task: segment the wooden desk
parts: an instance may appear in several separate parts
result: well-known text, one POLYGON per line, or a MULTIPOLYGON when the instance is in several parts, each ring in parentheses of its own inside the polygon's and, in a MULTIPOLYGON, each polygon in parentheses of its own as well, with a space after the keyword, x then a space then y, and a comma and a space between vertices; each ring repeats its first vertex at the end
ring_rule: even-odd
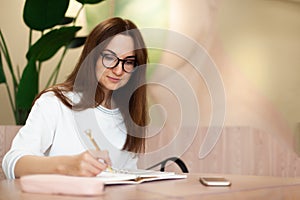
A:
POLYGON ((106 186, 104 195, 100 196, 86 197, 54 195, 48 195, 24 193, 20 190, 19 180, 2 180, 0 183, 0 200, 43 200, 47 199, 56 200, 80 199, 93 200, 108 200, 131 199, 139 199, 143 200, 156 199, 199 199, 203 200, 234 199, 295 199, 300 199, 300 178, 287 178, 275 177, 228 175, 224 176, 232 181, 232 187, 206 187, 200 184, 198 180, 201 174, 189 174, 187 179, 181 180, 155 181, 155 182, 145 183, 138 185, 106 186))

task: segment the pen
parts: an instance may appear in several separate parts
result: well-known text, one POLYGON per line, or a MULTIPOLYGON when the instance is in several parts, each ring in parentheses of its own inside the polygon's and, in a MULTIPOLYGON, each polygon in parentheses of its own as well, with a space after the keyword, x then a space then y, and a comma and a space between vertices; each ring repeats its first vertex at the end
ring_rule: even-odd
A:
MULTIPOLYGON (((86 130, 85 129, 85 133, 89 138, 92 143, 96 149, 97 150, 101 151, 101 149, 100 149, 92 135, 92 133, 90 129, 86 130)), ((111 172, 113 172, 114 171, 111 166, 108 166, 107 169, 111 172)))

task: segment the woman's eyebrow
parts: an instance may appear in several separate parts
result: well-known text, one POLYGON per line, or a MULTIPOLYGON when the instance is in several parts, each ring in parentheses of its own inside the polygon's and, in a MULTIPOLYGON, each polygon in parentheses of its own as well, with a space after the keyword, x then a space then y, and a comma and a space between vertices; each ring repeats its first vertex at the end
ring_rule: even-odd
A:
POLYGON ((116 55, 116 53, 111 50, 107 49, 102 50, 104 51, 108 51, 113 54, 116 55))
MULTIPOLYGON (((111 53, 116 56, 118 55, 113 51, 108 49, 104 49, 103 51, 107 51, 111 53)), ((129 55, 131 56, 127 56, 124 58, 136 58, 136 56, 134 55, 129 55)))

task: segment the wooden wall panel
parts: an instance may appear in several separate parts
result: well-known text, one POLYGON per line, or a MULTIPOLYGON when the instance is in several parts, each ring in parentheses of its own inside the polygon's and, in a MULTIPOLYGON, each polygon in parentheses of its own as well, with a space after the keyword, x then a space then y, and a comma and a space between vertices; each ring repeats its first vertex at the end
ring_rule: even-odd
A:
MULTIPOLYGON (((200 147, 204 139, 207 128, 200 128, 196 137, 187 151, 182 154, 181 158, 187 165, 190 172, 201 173, 221 173, 232 174, 255 175, 273 176, 292 177, 300 176, 300 158, 294 151, 293 147, 285 144, 276 137, 268 133, 266 133, 256 128, 243 126, 244 127, 225 127, 216 145, 210 153, 203 159, 199 159, 198 155, 200 147)), ((179 169, 176 165, 172 164, 167 166, 167 170, 174 171, 172 170, 179 171, 179 169)), ((147 160, 145 159, 138 162, 142 168, 148 166, 147 160)), ((162 130, 166 133, 160 134, 162 136, 155 139, 165 140, 165 135, 169 132, 166 130, 162 130)), ((167 142, 158 141, 157 143, 167 143, 167 142)), ((149 145, 155 145, 154 141, 153 143, 149 145)))
POLYGON ((11 143, 16 134, 21 127, 22 126, 15 126, 11 125, 13 126, 0 126, 0 162, 1 166, 0 171, 0 180, 6 177, 5 176, 3 173, 2 168, 2 160, 6 152, 10 149, 11 143))
MULTIPOLYGON (((300 157, 294 152, 292 147, 285 145, 275 137, 269 134, 252 127, 225 127, 222 132, 217 144, 207 157, 203 159, 199 159, 198 155, 200 146, 202 144, 207 128, 200 128, 190 146, 187 150, 181 157, 186 164, 190 172, 201 173, 218 173, 233 174, 256 175, 272 176, 293 177, 300 177, 300 157)), ((0 126, 0 161, 2 164, 2 159, 5 153, 9 150, 12 140, 21 126, 0 126)), ((173 137, 165 137, 167 133, 165 133, 156 138, 157 142, 151 145, 163 144, 167 143, 166 139, 173 137)), ((167 170, 175 171, 179 171, 179 168, 173 164, 168 164, 167 170)), ((147 166, 147 160, 140 159, 139 165, 143 168, 147 166)), ((0 179, 4 178, 2 167, 0 170, 0 179)), ((188 134, 189 130, 187 127, 186 131, 188 134)))

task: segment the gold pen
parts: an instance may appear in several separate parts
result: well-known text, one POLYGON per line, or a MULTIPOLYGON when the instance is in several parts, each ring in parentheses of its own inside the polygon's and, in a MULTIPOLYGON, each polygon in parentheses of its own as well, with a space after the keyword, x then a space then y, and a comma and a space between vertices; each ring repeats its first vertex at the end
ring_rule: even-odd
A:
MULTIPOLYGON (((89 137, 90 140, 93 144, 96 149, 96 150, 101 151, 101 150, 95 140, 93 136, 92 137, 92 133, 90 129, 86 129, 88 130, 85 130, 85 134, 89 137)), ((114 172, 114 171, 111 166, 108 166, 107 168, 110 172, 114 172)))

